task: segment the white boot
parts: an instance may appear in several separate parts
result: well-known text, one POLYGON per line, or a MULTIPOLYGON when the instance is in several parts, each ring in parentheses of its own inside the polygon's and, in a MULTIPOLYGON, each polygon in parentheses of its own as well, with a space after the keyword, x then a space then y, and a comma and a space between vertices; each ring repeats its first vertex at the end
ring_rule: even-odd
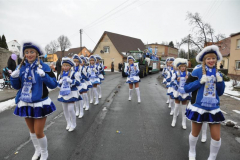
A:
POLYGON ((139 88, 135 88, 138 98, 138 103, 141 103, 140 95, 140 91, 139 88))
POLYGON ((67 122, 67 125, 66 130, 69 130, 71 126, 71 121, 69 116, 68 107, 68 103, 63 103, 65 102, 62 103, 64 115, 67 122))
POLYGON ((35 150, 35 152, 32 158, 32 160, 38 160, 38 159, 41 155, 41 148, 39 144, 38 140, 35 133, 30 133, 30 137, 33 143, 35 150))
POLYGON ((195 160, 196 154, 196 146, 198 139, 198 137, 195 137, 191 134, 193 133, 190 133, 189 138, 189 160, 195 160))
POLYGON ((175 100, 174 99, 170 99, 171 106, 171 110, 170 115, 173 115, 174 111, 174 102, 175 100))
POLYGON ((75 101, 74 105, 75 103, 75 110, 76 108, 75 112, 76 110, 76 116, 79 116, 79 109, 80 105, 79 101, 75 101))
POLYGON ((80 113, 78 118, 82 118, 84 114, 83 104, 83 100, 80 100, 80 113))
POLYGON ((172 103, 171 102, 172 98, 171 100, 170 96, 168 96, 169 100, 169 104, 168 107, 171 108, 172 103))
POLYGON ((93 102, 93 88, 89 88, 90 101, 90 104, 94 103, 93 102))
POLYGON ((175 107, 174 111, 173 118, 171 126, 174 127, 175 127, 176 121, 177 121, 177 117, 179 110, 180 104, 175 103, 175 107))
POLYGON ((132 93, 132 89, 129 89, 129 99, 127 100, 131 101, 132 93))
POLYGON ((89 102, 87 93, 83 93, 85 104, 86 107, 85 110, 89 110, 89 102))
POLYGON ((39 144, 41 148, 41 156, 40 160, 47 160, 48 156, 48 152, 47 147, 48 146, 47 143, 47 137, 45 136, 42 138, 38 139, 39 144))
POLYGON ((182 111, 182 127, 185 131, 186 127, 187 129, 186 124, 186 114, 185 116, 186 109, 185 105, 181 105, 182 111))
POLYGON ((168 98, 166 102, 166 104, 169 104, 169 101, 170 97, 168 95, 168 98))
POLYGON ((221 139, 218 141, 214 141, 216 140, 211 139, 210 150, 210 154, 208 158, 208 160, 216 160, 217 155, 221 145, 221 139))
POLYGON ((96 98, 95 101, 94 105, 98 105, 99 103, 98 97, 98 93, 97 88, 93 88, 93 91, 96 98))
POLYGON ((74 108, 74 104, 72 103, 68 103, 68 110, 71 121, 71 125, 69 130, 67 131, 72 132, 76 127, 76 118, 74 108))
POLYGON ((202 126, 202 135, 201 142, 204 142, 202 143, 206 142, 207 138, 207 132, 206 134, 207 130, 207 123, 203 123, 202 126))
POLYGON ((101 92, 101 88, 100 84, 97 85, 99 98, 100 100, 102 96, 101 92))

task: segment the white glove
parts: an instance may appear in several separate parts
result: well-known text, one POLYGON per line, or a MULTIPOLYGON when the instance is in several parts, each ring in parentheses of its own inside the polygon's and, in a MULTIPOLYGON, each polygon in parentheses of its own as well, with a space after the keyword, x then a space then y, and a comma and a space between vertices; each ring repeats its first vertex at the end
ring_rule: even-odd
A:
POLYGON ((203 84, 207 82, 207 76, 205 75, 203 75, 200 81, 201 84, 203 84))
POLYGON ((15 69, 14 73, 13 71, 11 75, 12 78, 16 78, 19 77, 20 71, 18 68, 16 71, 15 69))
POLYGON ((96 72, 97 72, 96 68, 94 68, 93 71, 96 72))
POLYGON ((8 70, 8 73, 11 74, 12 72, 12 70, 8 70))
POLYGON ((59 84, 62 84, 63 83, 63 79, 60 79, 59 82, 59 84))
POLYGON ((37 72, 36 70, 37 74, 38 74, 42 77, 46 76, 45 75, 45 73, 42 69, 38 68, 37 67, 37 72))
POLYGON ((72 83, 73 80, 68 77, 67 76, 67 81, 68 83, 72 83))
POLYGON ((223 79, 218 71, 216 74, 217 82, 222 82, 223 80, 223 79))

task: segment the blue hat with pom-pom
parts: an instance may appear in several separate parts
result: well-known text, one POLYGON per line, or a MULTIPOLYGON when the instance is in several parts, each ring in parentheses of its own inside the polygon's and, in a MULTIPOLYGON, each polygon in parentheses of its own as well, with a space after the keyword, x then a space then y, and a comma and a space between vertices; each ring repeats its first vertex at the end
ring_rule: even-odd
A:
POLYGON ((76 59, 81 63, 82 63, 82 59, 76 54, 74 54, 72 58, 72 59, 76 59))
POLYGON ((39 54, 39 56, 43 55, 42 51, 40 49, 37 45, 30 42, 26 42, 28 43, 24 43, 23 46, 23 56, 24 54, 24 50, 30 48, 32 48, 36 50, 39 54))

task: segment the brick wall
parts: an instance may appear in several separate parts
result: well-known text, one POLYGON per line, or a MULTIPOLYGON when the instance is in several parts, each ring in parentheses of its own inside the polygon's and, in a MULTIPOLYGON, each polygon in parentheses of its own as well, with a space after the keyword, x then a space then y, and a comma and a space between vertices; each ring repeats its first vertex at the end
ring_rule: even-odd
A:
POLYGON ((12 53, 9 51, 3 48, 0 48, 0 78, 2 78, 2 72, 3 68, 7 66, 7 62, 12 53))

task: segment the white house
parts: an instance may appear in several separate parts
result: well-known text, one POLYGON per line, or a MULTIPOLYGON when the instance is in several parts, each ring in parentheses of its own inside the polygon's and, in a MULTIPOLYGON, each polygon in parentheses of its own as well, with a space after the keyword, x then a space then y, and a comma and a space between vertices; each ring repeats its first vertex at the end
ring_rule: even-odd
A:
POLYGON ((13 40, 7 43, 9 51, 13 52, 17 55, 19 55, 21 51, 21 45, 16 41, 18 40, 13 40))

